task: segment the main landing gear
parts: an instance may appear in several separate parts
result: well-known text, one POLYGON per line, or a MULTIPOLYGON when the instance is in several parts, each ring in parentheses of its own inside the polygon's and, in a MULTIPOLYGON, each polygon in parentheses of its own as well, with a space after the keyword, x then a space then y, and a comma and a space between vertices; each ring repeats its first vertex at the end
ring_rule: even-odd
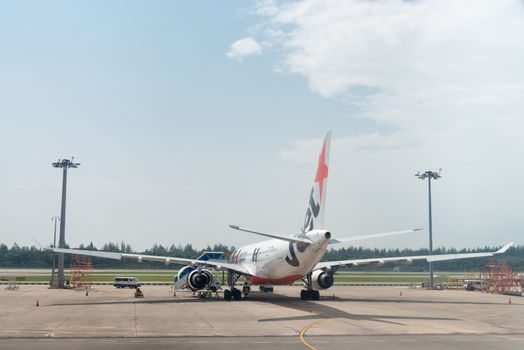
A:
POLYGON ((241 300, 241 292, 239 289, 235 288, 231 289, 228 289, 224 290, 224 298, 226 301, 230 301, 232 299, 237 300, 241 300))
POLYGON ((314 290, 312 286, 312 273, 307 274, 307 279, 305 282, 305 287, 306 289, 301 290, 301 295, 300 293, 301 300, 319 300, 320 296, 319 292, 318 290, 314 290))
POLYGON ((301 294, 300 296, 302 300, 319 300, 320 296, 319 291, 317 290, 309 289, 311 290, 306 289, 302 289, 304 290, 301 290, 301 294))
POLYGON ((235 288, 235 284, 238 279, 241 275, 235 276, 235 275, 232 270, 228 270, 227 280, 228 284, 228 289, 224 289, 224 298, 227 302, 233 299, 236 300, 241 300, 242 298, 242 293, 239 289, 235 288))

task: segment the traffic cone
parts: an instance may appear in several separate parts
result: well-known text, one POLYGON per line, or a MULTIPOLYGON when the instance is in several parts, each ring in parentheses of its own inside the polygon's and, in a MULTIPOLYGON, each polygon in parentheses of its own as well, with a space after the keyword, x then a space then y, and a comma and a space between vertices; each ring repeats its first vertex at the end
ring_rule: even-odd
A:
POLYGON ((512 304, 511 297, 510 297, 508 301, 508 304, 512 304))
POLYGON ((38 308, 39 304, 39 300, 37 299, 36 305, 38 308))

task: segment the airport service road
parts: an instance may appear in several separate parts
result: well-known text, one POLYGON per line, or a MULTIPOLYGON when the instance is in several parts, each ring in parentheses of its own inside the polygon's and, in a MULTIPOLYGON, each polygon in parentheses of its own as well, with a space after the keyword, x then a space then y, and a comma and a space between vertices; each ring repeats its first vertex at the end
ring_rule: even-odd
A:
MULTIPOLYGON (((277 349, 300 350, 309 349, 295 337, 220 337, 190 338, 184 337, 182 338, 114 338, 38 339, 5 339, 1 340, 2 349, 18 350, 32 348, 37 348, 43 350, 64 350, 73 348, 77 350, 110 350, 119 349, 134 350, 153 349, 157 350, 168 349, 194 350, 207 349, 225 350, 266 349, 271 346, 277 349)), ((438 350, 461 349, 489 350, 493 349, 504 350, 522 349, 524 345, 524 334, 509 334, 505 335, 439 335, 351 336, 311 337, 306 339, 313 348, 320 350, 338 350, 342 349, 361 350, 380 349, 397 350, 416 350, 421 349, 438 350)))
POLYGON ((391 287, 337 287, 321 293, 321 301, 301 301, 298 297, 300 287, 287 286, 275 288, 275 294, 254 293, 249 300, 227 302, 221 300, 204 300, 192 297, 190 293, 178 293, 174 298, 172 289, 168 286, 144 286, 144 299, 135 299, 131 289, 117 289, 110 286, 98 286, 86 296, 84 291, 66 290, 51 290, 43 286, 22 286, 16 291, 0 290, 0 339, 0 345, 8 338, 133 338, 139 340, 146 337, 159 338, 184 337, 194 336, 197 341, 209 341, 215 337, 273 337, 267 339, 298 339, 300 332, 307 326, 306 338, 318 336, 379 336, 450 335, 461 334, 477 340, 478 333, 495 337, 522 333, 524 329, 524 297, 513 297, 510 305, 508 296, 459 291, 434 291, 403 289, 391 287), (35 306, 38 299, 40 306, 35 306))

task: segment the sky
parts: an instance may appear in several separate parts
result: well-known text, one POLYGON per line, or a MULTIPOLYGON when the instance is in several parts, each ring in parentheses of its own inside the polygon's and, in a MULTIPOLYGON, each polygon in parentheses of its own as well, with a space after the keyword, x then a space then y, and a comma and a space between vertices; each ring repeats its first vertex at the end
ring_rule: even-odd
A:
POLYGON ((360 242, 363 247, 410 248, 428 247, 427 184, 414 176, 418 171, 441 170, 442 178, 432 183, 434 247, 470 247, 497 246, 512 241, 524 245, 522 211, 524 160, 524 2, 520 0, 480 1, 452 0, 428 1, 303 0, 299 1, 88 1, 0 1, 0 200, 0 243, 33 245, 32 236, 46 246, 53 240, 53 216, 60 215, 61 173, 50 163, 74 156, 80 167, 69 171, 65 241, 72 246, 124 241, 139 251, 154 245, 191 244, 198 249, 218 243, 238 246, 260 241, 260 237, 228 229, 229 223, 278 234, 294 234, 301 228, 323 135, 333 130, 325 223, 334 238, 423 227, 423 232, 360 242))

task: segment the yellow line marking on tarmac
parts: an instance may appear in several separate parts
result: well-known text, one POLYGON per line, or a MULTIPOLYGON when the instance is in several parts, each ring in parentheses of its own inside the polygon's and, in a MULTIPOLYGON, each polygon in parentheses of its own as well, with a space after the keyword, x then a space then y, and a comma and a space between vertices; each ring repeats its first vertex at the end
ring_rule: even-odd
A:
POLYGON ((312 322, 305 326, 301 331, 299 335, 299 338, 304 345, 305 346, 309 349, 312 350, 317 350, 314 346, 310 345, 304 338, 304 336, 307 330, 317 323, 316 321, 314 322, 312 322))

